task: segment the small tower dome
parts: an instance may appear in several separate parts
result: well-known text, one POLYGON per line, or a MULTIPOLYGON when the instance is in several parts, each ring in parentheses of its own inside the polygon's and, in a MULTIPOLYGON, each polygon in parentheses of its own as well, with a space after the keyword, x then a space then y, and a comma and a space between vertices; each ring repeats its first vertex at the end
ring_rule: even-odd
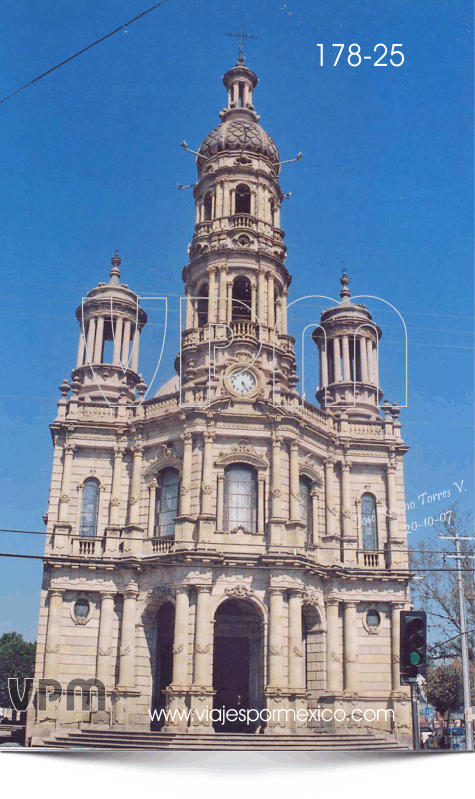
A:
POLYGON ((319 348, 320 378, 316 398, 325 410, 344 410, 352 417, 372 417, 379 415, 378 404, 383 392, 379 389, 378 360, 378 343, 381 337, 381 330, 373 321, 370 312, 361 304, 351 303, 349 287, 350 279, 345 270, 340 280, 342 287, 340 294, 341 301, 338 306, 328 309, 322 313, 320 325, 313 331, 312 338, 319 348))
POLYGON ((116 252, 111 260, 112 266, 109 283, 101 283, 95 288, 89 291, 86 298, 75 312, 80 325, 80 334, 76 367, 72 373, 73 381, 72 385, 76 390, 80 400, 117 402, 120 396, 132 403, 135 399, 135 388, 141 381, 141 377, 138 373, 138 361, 140 332, 147 320, 146 312, 140 307, 138 295, 120 282, 120 271, 121 259, 116 252))

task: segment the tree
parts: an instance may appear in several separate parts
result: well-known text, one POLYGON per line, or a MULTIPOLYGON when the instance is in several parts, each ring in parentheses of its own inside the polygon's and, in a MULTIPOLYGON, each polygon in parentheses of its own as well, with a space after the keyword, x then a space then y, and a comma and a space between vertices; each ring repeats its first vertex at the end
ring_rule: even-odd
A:
MULTIPOLYGON (((426 539, 420 542, 410 556, 410 567, 416 571, 417 580, 412 583, 412 602, 428 613, 429 643, 428 649, 429 661, 434 661, 450 658, 458 660, 461 654, 459 600, 457 586, 457 563, 455 559, 445 557, 444 553, 452 554, 456 551, 453 542, 440 539, 440 536, 473 536, 473 519, 471 513, 461 510, 454 504, 448 512, 438 514, 445 520, 434 523, 426 539)), ((461 564, 465 597, 466 623, 469 657, 471 663, 475 662, 475 582, 474 571, 475 561, 468 556, 475 554, 474 541, 462 540, 460 546, 463 557, 461 564)))
MULTIPOLYGON (((427 687, 426 693, 428 702, 433 705, 438 712, 446 719, 446 724, 449 725, 450 718, 450 714, 459 710, 463 707, 463 685, 461 663, 452 660, 451 662, 437 665, 429 668, 428 672, 427 687)), ((472 692, 474 685, 474 671, 471 667, 470 674, 472 692)))
POLYGON ((22 635, 16 632, 4 633, 0 639, 0 707, 12 707, 8 689, 8 678, 18 678, 21 691, 23 688, 23 680, 27 677, 34 677, 36 643, 27 642, 23 639, 22 635))

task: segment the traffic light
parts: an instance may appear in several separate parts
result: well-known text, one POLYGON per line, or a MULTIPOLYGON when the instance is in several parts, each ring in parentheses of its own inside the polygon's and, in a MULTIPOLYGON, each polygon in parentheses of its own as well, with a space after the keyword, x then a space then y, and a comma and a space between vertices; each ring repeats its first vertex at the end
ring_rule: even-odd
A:
POLYGON ((426 611, 401 611, 400 618, 400 670, 401 684, 407 684, 416 683, 418 675, 427 676, 426 652, 427 630, 426 615, 426 611))

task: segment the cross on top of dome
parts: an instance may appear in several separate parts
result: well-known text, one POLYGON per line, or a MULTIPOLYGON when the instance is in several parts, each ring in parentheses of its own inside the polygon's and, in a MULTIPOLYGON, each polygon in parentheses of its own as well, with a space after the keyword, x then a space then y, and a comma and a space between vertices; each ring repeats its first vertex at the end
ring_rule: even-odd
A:
POLYGON ((235 37, 239 39, 238 48, 239 46, 239 51, 238 64, 244 64, 245 60, 244 53, 244 39, 257 39, 258 37, 248 34, 244 34, 244 26, 240 24, 240 29, 239 33, 226 33, 226 35, 231 37, 235 37))

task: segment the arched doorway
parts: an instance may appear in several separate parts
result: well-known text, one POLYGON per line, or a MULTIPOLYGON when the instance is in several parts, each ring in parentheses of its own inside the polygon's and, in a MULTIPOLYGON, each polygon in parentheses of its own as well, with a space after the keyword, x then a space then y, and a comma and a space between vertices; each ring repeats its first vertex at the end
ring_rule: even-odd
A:
POLYGON ((157 627, 156 644, 156 655, 153 699, 151 730, 160 730, 164 723, 164 718, 157 719, 155 716, 160 714, 160 710, 165 709, 166 705, 166 696, 164 692, 172 681, 174 625, 175 617, 175 608, 171 602, 167 602, 159 609, 156 620, 157 627), (156 708, 157 714, 153 713, 156 708))
POLYGON ((213 707, 224 712, 232 709, 238 712, 236 720, 216 721, 214 727, 216 732, 255 732, 256 722, 247 723, 245 719, 239 717, 239 710, 255 709, 259 711, 264 707, 264 673, 263 626, 260 614, 253 604, 244 600, 232 598, 227 600, 220 605, 215 615, 214 633, 213 686, 215 693, 213 707))

